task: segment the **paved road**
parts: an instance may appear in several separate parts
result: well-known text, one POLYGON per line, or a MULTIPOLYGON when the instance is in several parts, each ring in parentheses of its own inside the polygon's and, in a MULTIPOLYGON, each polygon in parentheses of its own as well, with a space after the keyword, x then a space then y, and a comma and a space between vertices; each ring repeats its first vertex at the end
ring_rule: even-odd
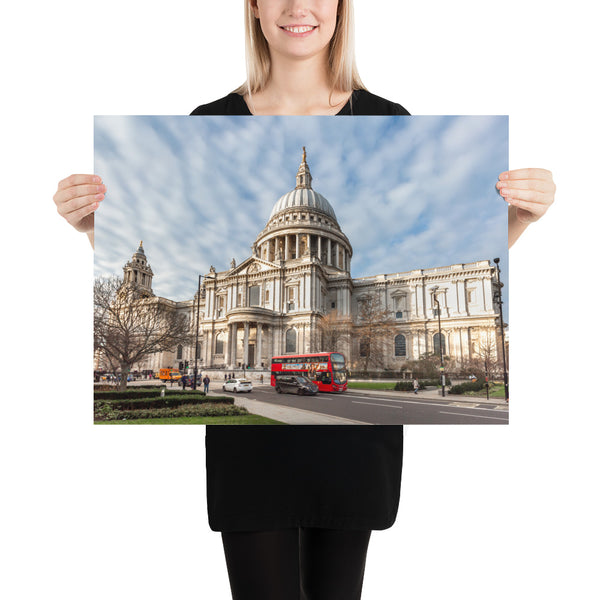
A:
MULTIPOLYGON (((251 393, 235 395, 243 403, 242 397, 254 402, 248 403, 249 410, 253 413, 252 406, 265 408, 259 413, 287 422, 302 423, 302 412, 308 411, 305 415, 307 423, 319 423, 322 414, 322 424, 346 420, 350 423, 381 424, 508 424, 508 409, 503 400, 488 402, 484 399, 471 401, 449 397, 444 398, 433 393, 417 395, 392 391, 352 390, 339 394, 320 393, 313 397, 309 396, 300 397, 292 394, 277 394, 272 387, 256 385, 251 393), (285 420, 285 407, 301 410, 290 414, 294 420, 285 420), (269 414, 269 405, 274 410, 279 406, 282 410, 269 414)), ((220 393, 215 389, 212 393, 220 393)))

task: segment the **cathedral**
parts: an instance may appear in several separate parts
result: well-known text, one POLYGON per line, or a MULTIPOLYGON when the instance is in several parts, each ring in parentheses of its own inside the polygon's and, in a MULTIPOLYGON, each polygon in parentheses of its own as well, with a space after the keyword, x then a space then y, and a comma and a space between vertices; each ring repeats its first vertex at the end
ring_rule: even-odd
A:
MULTIPOLYGON (((186 314, 192 332, 198 337, 197 355, 199 369, 269 369, 272 356, 335 350, 344 354, 350 370, 360 369, 365 350, 361 330, 361 306, 368 298, 385 318, 378 359, 371 367, 380 370, 400 371, 406 362, 439 351, 441 346, 445 355, 461 364, 481 355, 484 346, 496 356, 501 352, 499 310, 495 292, 499 286, 495 267, 489 260, 356 278, 351 276, 352 244, 342 230, 331 203, 312 187, 312 178, 304 149, 294 188, 276 201, 265 225, 251 246, 251 255, 237 265, 234 259, 227 270, 213 268, 202 277, 198 292, 188 301, 176 302, 162 297, 156 300, 186 314), (321 325, 328 316, 336 323, 350 327, 350 335, 341 338, 337 348, 322 347, 321 325)), ((124 267, 124 285, 135 285, 143 295, 152 296, 152 272, 141 242, 139 247, 124 267)), ((196 355, 193 345, 153 355, 137 366, 139 370, 157 370, 164 367, 193 368, 196 355)))

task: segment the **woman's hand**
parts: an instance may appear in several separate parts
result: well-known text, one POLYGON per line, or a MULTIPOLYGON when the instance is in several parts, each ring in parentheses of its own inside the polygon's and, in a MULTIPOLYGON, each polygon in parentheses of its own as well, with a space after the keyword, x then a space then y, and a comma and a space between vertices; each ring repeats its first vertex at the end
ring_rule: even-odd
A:
POLYGON ((99 176, 93 175, 74 174, 59 182, 57 190, 53 198, 59 214, 67 220, 76 230, 87 234, 91 244, 94 245, 93 233, 94 229, 94 212, 104 198, 106 188, 99 176))
POLYGON ((500 174, 496 186, 503 197, 509 204, 509 248, 514 243, 529 224, 538 220, 544 215, 553 202, 556 188, 550 171, 538 168, 531 168, 507 171, 500 174))

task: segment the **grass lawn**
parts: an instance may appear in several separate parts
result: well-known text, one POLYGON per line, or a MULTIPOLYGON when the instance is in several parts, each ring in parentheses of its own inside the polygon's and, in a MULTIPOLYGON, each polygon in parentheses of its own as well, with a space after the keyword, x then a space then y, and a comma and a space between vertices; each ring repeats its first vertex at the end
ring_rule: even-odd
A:
POLYGON ((386 390, 393 390, 395 386, 395 382, 379 382, 375 381, 371 382, 363 381, 348 381, 348 388, 353 389, 363 389, 386 390))
MULTIPOLYGON (((503 384, 490 383, 489 396, 491 398, 505 398, 504 386, 503 384)), ((463 395, 468 396, 482 398, 486 398, 487 396, 485 388, 477 392, 467 392, 463 395)))
POLYGON ((122 421, 98 421, 94 424, 103 425, 118 425, 139 424, 143 425, 178 424, 243 425, 283 425, 284 423, 256 415, 244 415, 246 416, 226 417, 190 417, 168 418, 144 419, 122 421))

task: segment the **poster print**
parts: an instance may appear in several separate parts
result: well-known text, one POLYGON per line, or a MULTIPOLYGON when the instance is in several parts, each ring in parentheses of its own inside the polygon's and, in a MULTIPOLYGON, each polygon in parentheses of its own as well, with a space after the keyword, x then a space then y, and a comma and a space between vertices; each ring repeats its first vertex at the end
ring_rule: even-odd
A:
POLYGON ((96 219, 95 288, 95 416, 98 421, 165 423, 184 422, 325 424, 508 423, 508 293, 507 206, 494 189, 498 174, 508 168, 508 118, 503 116, 415 117, 101 117, 95 119, 95 172, 101 175, 109 190, 96 219))

